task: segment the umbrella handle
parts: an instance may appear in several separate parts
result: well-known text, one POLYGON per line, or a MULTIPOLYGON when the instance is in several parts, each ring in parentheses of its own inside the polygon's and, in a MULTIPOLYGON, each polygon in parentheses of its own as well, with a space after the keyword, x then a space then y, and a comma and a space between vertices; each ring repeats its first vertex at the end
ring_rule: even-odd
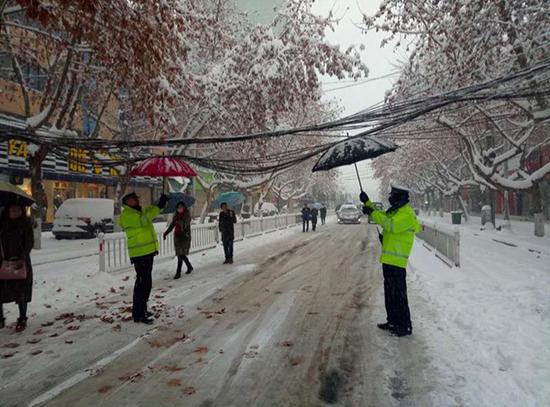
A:
POLYGON ((354 168, 355 166, 356 173, 360 188, 360 189, 362 193, 363 189, 361 181, 358 170, 357 165, 358 164, 354 163, 354 168))

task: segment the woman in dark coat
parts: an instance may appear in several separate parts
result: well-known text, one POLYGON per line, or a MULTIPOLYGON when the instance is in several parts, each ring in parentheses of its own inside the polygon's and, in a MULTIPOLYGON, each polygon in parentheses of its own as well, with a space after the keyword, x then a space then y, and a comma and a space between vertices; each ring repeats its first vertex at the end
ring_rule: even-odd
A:
POLYGON ((187 256, 189 254, 191 243, 191 216, 190 212, 183 202, 179 202, 176 207, 176 212, 168 229, 164 232, 163 236, 165 240, 167 236, 174 229, 174 244, 176 256, 178 257, 178 262, 176 274, 173 279, 179 279, 181 276, 181 270, 183 262, 185 262, 187 269, 186 274, 189 274, 194 270, 187 256))
POLYGON ((5 327, 5 319, 3 313, 3 304, 14 302, 18 304, 19 310, 19 316, 16 327, 18 333, 26 328, 27 320, 27 304, 31 302, 32 296, 33 277, 30 253, 33 247, 33 230, 31 222, 26 216, 24 207, 15 203, 6 206, 3 211, 0 220, 0 240, 2 259, 15 260, 25 260, 27 274, 26 279, 20 280, 0 280, 0 328, 5 327))

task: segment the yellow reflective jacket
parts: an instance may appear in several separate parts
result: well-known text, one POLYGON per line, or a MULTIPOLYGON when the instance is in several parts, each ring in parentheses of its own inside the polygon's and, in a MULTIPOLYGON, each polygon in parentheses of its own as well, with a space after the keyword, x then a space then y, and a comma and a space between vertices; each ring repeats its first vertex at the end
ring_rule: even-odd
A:
POLYGON ((390 213, 377 210, 370 200, 364 205, 375 210, 370 216, 372 220, 383 228, 383 235, 381 263, 399 267, 406 268, 408 260, 414 241, 415 236, 421 229, 415 213, 411 206, 407 204, 390 213))
POLYGON ((128 256, 132 258, 143 256, 158 252, 159 246, 157 235, 152 222, 155 217, 160 213, 161 209, 154 205, 145 208, 140 211, 124 204, 123 209, 119 219, 119 224, 126 234, 127 240, 128 256))

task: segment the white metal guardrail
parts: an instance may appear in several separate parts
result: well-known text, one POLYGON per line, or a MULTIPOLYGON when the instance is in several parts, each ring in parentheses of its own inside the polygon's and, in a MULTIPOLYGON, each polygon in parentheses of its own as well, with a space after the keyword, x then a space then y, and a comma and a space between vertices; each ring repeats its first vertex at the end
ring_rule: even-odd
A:
POLYGON ((458 230, 451 231, 442 229, 436 224, 431 224, 422 220, 421 224, 422 230, 416 236, 423 240, 436 251, 436 256, 447 263, 451 262, 450 264, 460 268, 460 234, 458 230))
MULTIPOLYGON (((127 243, 125 234, 122 232, 104 235, 103 233, 98 237, 99 245, 99 271, 114 271, 130 267, 131 263, 127 251, 127 243)), ((301 215, 297 214, 287 214, 272 217, 254 218, 248 219, 238 222, 235 226, 235 241, 260 235, 270 232, 294 226, 301 222, 301 215)), ((193 253, 216 247, 220 241, 220 236, 217 223, 208 223, 210 224, 192 225, 192 235, 190 252, 193 253)), ((172 238, 163 239, 163 232, 158 232, 157 236, 159 243, 159 257, 164 258, 171 257, 175 255, 172 238)))

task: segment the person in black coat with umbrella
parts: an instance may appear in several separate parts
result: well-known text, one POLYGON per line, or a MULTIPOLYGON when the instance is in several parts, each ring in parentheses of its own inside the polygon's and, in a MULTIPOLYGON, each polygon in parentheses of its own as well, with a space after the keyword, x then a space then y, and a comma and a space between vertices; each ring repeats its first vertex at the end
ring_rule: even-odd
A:
POLYGON ((224 264, 232 264, 233 262, 234 229, 234 225, 237 221, 235 213, 233 210, 229 209, 227 203, 221 203, 221 211, 219 215, 218 222, 219 230, 222 236, 222 241, 224 249, 225 259, 224 264))
POLYGON ((316 231, 316 228, 318 220, 318 211, 315 207, 311 209, 311 215, 312 231, 316 231))

